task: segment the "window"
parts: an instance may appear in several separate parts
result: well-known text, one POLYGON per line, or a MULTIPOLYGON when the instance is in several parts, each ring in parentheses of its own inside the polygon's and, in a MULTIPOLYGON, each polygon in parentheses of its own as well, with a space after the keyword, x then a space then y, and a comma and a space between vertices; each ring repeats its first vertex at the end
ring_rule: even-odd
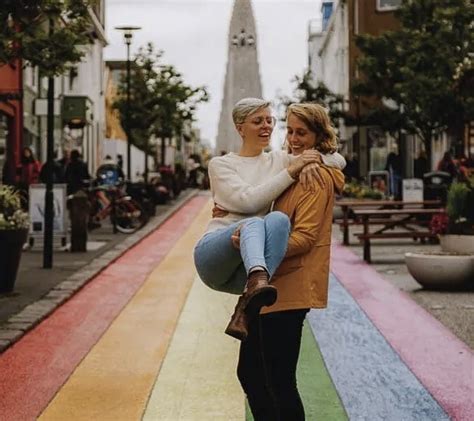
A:
POLYGON ((377 11, 389 11, 397 9, 401 4, 402 0, 377 0, 377 11))

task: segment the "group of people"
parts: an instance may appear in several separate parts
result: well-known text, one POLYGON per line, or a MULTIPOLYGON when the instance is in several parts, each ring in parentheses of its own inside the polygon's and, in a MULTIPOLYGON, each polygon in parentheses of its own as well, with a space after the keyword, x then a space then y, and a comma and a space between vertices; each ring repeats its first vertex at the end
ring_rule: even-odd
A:
POLYGON ((274 150, 266 152, 275 123, 269 102, 256 98, 245 98, 238 102, 233 109, 233 120, 243 143, 238 153, 229 153, 212 159, 208 166, 211 190, 214 203, 213 216, 205 233, 195 246, 194 259, 197 271, 204 283, 214 290, 240 295, 225 333, 241 341, 237 373, 255 420, 304 420, 305 416, 296 381, 296 370, 305 315, 312 308, 327 307, 330 245, 334 195, 343 190, 345 159, 337 153, 338 145, 335 131, 324 108, 315 104, 293 104, 288 108, 287 121, 286 151, 274 150))
MULTIPOLYGON (((2 179, 5 184, 14 185, 27 196, 30 185, 40 183, 46 183, 48 174, 49 165, 46 161, 43 165, 35 156, 31 147, 24 147, 21 154, 20 163, 18 167, 11 169, 7 160, 3 168, 2 179)), ((83 186, 83 181, 90 178, 89 170, 79 151, 75 149, 71 151, 66 149, 63 153, 63 158, 52 161, 52 167, 51 171, 54 184, 61 183, 67 184, 67 190, 68 194, 73 194, 83 186)))

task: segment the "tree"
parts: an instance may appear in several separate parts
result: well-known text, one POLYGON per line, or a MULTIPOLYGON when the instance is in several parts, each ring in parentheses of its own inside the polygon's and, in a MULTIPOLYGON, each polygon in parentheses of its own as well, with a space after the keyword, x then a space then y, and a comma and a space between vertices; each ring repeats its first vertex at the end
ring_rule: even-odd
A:
POLYGON ((296 86, 293 93, 294 98, 290 98, 285 96, 280 97, 280 101, 284 107, 284 114, 286 117, 286 110, 289 105, 296 102, 308 102, 317 103, 326 107, 329 111, 329 115, 335 127, 339 127, 339 122, 341 118, 348 118, 344 110, 344 96, 337 94, 331 92, 322 81, 314 85, 311 71, 307 70, 300 76, 296 75, 293 80, 296 86))
MULTIPOLYGON (((161 64, 163 51, 155 51, 154 45, 150 43, 144 48, 140 48, 133 62, 130 88, 131 92, 130 116, 127 127, 127 117, 126 82, 124 78, 121 80, 118 91, 118 98, 114 105, 118 109, 126 129, 130 129, 133 141, 137 147, 149 153, 154 152, 148 141, 151 135, 163 139, 175 136, 179 139, 182 133, 183 128, 187 121, 195 121, 196 108, 199 103, 208 101, 208 95, 205 86, 193 88, 185 83, 182 76, 174 66, 161 64)), ((162 140, 162 161, 164 158, 164 140, 162 140)))
POLYGON ((392 116, 394 124, 410 133, 416 134, 422 139, 427 153, 431 158, 431 143, 434 135, 447 130, 458 140, 462 138, 464 124, 474 118, 472 93, 466 93, 463 86, 472 85, 472 66, 474 7, 469 0, 405 0, 395 13, 401 24, 400 30, 386 32, 379 36, 361 35, 357 37, 356 43, 362 54, 357 63, 364 78, 354 85, 353 94, 368 97, 373 96, 386 103, 390 100, 397 104, 396 109, 389 109, 380 105, 373 111, 382 120, 388 115, 392 116))
POLYGON ((41 74, 48 77, 48 96, 46 184, 45 195, 45 214, 43 264, 43 268, 51 268, 53 259, 53 176, 52 172, 54 156, 54 77, 63 73, 70 65, 80 60, 84 53, 81 47, 89 41, 87 31, 89 23, 89 14, 88 7, 94 0, 3 0, 0 9, 0 21, 2 26, 0 38, 0 62, 11 63, 19 59, 27 62, 32 66, 38 66, 41 74))
POLYGON ((0 11, 1 30, 0 35, 0 63, 10 63, 18 59, 26 61, 32 66, 38 66, 42 74, 46 76, 56 76, 62 74, 74 63, 80 60, 84 53, 80 46, 89 43, 89 15, 88 8, 95 0, 2 0, 0 11), (53 32, 50 28, 51 22, 55 27, 53 32))

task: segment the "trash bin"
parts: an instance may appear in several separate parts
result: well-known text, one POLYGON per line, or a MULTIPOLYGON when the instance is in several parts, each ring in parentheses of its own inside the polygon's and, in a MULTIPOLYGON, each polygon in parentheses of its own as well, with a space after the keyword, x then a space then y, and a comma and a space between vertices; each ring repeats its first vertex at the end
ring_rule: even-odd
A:
POLYGON ((424 188, 423 197, 424 200, 441 200, 442 206, 446 205, 448 189, 452 182, 452 178, 450 174, 446 172, 440 171, 434 171, 432 172, 426 173, 423 177, 424 188))

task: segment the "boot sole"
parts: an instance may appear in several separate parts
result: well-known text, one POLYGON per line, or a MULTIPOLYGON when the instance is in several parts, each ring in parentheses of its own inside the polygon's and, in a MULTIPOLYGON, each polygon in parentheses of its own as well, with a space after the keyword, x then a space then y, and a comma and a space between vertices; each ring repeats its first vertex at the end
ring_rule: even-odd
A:
POLYGON ((260 313, 260 309, 264 306, 269 306, 273 305, 276 301, 277 297, 277 289, 273 286, 269 285, 264 287, 260 288, 256 291, 251 296, 247 298, 247 304, 245 308, 245 312, 250 316, 254 316, 260 313))
POLYGON ((224 333, 232 337, 241 341, 245 341, 247 338, 247 333, 239 330, 235 330, 229 327, 227 327, 224 333))

